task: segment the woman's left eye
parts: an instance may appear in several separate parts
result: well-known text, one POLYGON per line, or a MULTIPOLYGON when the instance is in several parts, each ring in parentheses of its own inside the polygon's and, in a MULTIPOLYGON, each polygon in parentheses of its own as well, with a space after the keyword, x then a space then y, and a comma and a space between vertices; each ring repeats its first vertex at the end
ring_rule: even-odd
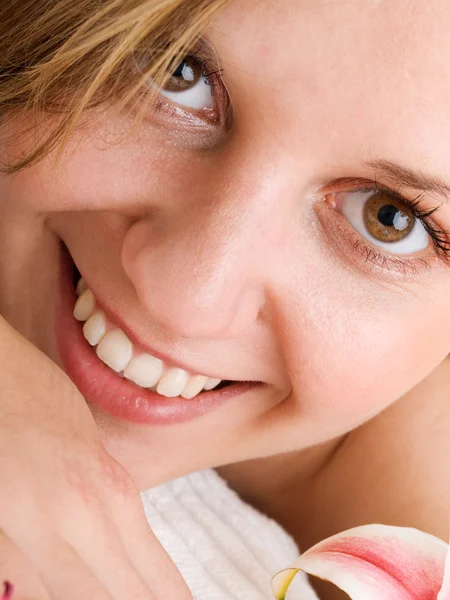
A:
POLYGON ((197 58, 188 56, 184 58, 174 71, 165 86, 160 90, 160 94, 171 101, 183 107, 197 110, 214 108, 215 104, 211 83, 205 71, 203 64, 197 58))
POLYGON ((409 207, 407 203, 387 192, 379 190, 338 193, 336 197, 340 211, 358 233, 370 243, 392 254, 403 255, 415 254, 428 248, 430 241, 430 236, 422 220, 417 217, 413 209, 409 207))

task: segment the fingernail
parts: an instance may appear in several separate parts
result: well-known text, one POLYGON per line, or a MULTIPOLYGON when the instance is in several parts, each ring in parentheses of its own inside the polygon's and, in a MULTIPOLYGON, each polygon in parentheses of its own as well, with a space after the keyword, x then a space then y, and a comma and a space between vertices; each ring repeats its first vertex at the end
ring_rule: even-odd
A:
POLYGON ((10 582, 6 581, 4 583, 4 591, 3 595, 0 600, 9 600, 13 597, 14 588, 13 586, 10 582))

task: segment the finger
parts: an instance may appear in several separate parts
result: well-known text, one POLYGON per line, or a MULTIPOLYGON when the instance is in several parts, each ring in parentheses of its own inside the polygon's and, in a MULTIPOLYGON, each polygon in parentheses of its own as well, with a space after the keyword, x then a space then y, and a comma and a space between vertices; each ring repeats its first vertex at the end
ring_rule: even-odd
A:
POLYGON ((136 498, 123 499, 115 519, 120 532, 125 550, 136 570, 157 597, 169 600, 192 600, 192 596, 183 578, 174 563, 152 531, 148 523, 139 493, 136 498))
POLYGON ((95 598, 95 600, 114 600, 119 597, 111 595, 92 573, 88 567, 79 557, 70 545, 58 537, 41 540, 40 545, 33 544, 33 551, 30 552, 31 558, 49 595, 52 600, 85 600, 89 598, 95 598))
MULTIPOLYGON (((38 570, 47 569, 51 566, 51 590, 56 590, 55 597, 59 598, 60 589, 64 590, 65 582, 69 577, 75 587, 81 587, 81 595, 74 595, 74 599, 90 597, 101 600, 105 598, 117 600, 154 600, 154 596, 147 584, 136 571, 123 547, 121 539, 117 532, 115 523, 105 516, 102 520, 98 518, 92 519, 87 527, 79 527, 79 535, 72 537, 70 544, 59 538, 46 545, 45 549, 41 549, 38 570), (54 571, 65 574, 62 579, 54 574, 54 571), (104 595, 99 595, 97 589, 101 590, 104 595), (52 556, 57 556, 56 564, 52 556), (81 579, 77 584, 77 577, 81 579)), ((69 600, 66 595, 63 600, 69 600)))
POLYGON ((55 507, 46 523, 51 522, 53 530, 57 532, 57 539, 52 542, 48 540, 48 531, 43 531, 40 537, 46 540, 46 548, 42 549, 42 542, 38 542, 41 550, 36 560, 40 561, 41 569, 45 569, 45 555, 52 561, 52 555, 60 553, 52 548, 52 544, 58 544, 65 540, 74 555, 73 559, 69 556, 66 560, 84 563, 95 581, 102 585, 112 598, 150 600, 154 598, 147 584, 136 571, 125 550, 114 519, 109 516, 111 499, 114 495, 105 493, 103 499, 97 489, 103 490, 97 481, 95 486, 91 480, 93 475, 87 470, 84 474, 84 479, 77 481, 77 494, 70 490, 66 502, 62 501, 55 507))
POLYGON ((50 597, 46 591, 35 569, 29 560, 13 542, 8 538, 4 532, 0 530, 0 598, 7 600, 50 600, 50 597))
MULTIPOLYGON (((95 575, 115 597, 137 598, 143 600, 154 597, 154 578, 148 577, 149 565, 155 561, 161 566, 160 556, 164 556, 166 565, 171 566, 172 579, 176 568, 151 532, 146 521, 139 492, 125 469, 105 452, 100 458, 101 472, 98 478, 103 482, 104 497, 97 496, 89 501, 89 512, 83 506, 77 511, 76 528, 73 528, 67 518, 60 520, 59 531, 63 533, 64 539, 71 540, 72 545, 79 555, 90 567, 95 575), (143 530, 151 542, 142 547, 142 543, 132 543, 133 535, 140 535, 143 530), (137 528, 134 522, 134 514, 139 514, 141 519, 137 528), (139 556, 135 556, 135 552, 139 552, 139 556)), ((157 573, 156 581, 161 581, 161 573, 157 573)), ((162 591, 167 590, 164 577, 162 591)), ((177 594, 177 600, 185 600, 177 594)))

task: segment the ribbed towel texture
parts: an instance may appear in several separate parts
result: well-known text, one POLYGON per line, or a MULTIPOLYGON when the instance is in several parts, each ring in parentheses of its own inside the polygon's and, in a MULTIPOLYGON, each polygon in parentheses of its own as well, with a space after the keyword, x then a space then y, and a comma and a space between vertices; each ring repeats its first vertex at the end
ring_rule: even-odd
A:
MULTIPOLYGON (((213 470, 206 470, 156 487, 141 494, 147 518, 152 529, 179 569, 191 591, 195 600, 274 600, 270 588, 270 578, 278 571, 290 565, 297 557, 299 552, 292 538, 277 524, 242 501, 213 470)), ((297 600, 318 600, 304 575, 299 574, 295 581, 295 589, 287 597, 297 600)))

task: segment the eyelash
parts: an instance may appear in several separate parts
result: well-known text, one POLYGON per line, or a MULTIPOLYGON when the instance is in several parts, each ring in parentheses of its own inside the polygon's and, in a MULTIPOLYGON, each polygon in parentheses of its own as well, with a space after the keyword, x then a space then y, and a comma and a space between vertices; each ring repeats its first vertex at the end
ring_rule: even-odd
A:
POLYGON ((433 219, 431 219, 432 215, 440 209, 440 204, 431 209, 425 209, 421 207, 426 198, 424 193, 420 194, 411 200, 406 198, 398 192, 380 184, 376 184, 370 188, 362 188, 354 191, 365 193, 366 192, 376 193, 379 192, 384 192, 389 194, 412 211, 415 218, 421 221, 429 235, 433 243, 436 253, 440 256, 445 258, 450 257, 450 232, 446 231, 437 225, 433 219))
MULTIPOLYGON (((226 90, 223 80, 224 69, 220 68, 214 68, 216 65, 211 58, 205 57, 194 52, 185 55, 182 60, 190 59, 196 63, 201 70, 203 80, 207 85, 211 87, 215 105, 214 109, 215 111, 220 103, 219 93, 221 89, 226 90)), ((175 104, 167 99, 160 98, 159 102, 168 106, 172 106, 175 104)), ((186 108, 181 108, 188 112, 193 112, 186 108)), ((176 65, 172 72, 173 72, 177 69, 178 65, 176 65)))
MULTIPOLYGON (((220 129, 225 131, 229 125, 229 120, 231 116, 230 105, 230 100, 226 86, 223 80, 224 69, 217 67, 217 62, 212 58, 208 56, 203 56, 202 50, 198 53, 192 51, 184 56, 182 60, 190 59, 194 61, 201 70, 204 81, 210 87, 214 102, 214 107, 205 109, 194 109, 186 107, 160 95, 153 104, 153 110, 155 114, 166 114, 168 117, 185 118, 186 127, 192 128, 192 117, 197 121, 196 127, 198 132, 199 122, 211 126, 217 131, 220 129)), ((173 68, 172 73, 177 69, 178 65, 173 68)))
POLYGON ((206 84, 212 87, 218 84, 223 85, 222 77, 223 77, 224 70, 220 68, 212 71, 208 71, 212 66, 211 61, 207 59, 194 54, 191 54, 184 57, 193 59, 199 66, 202 72, 202 76, 206 84))
MULTIPOLYGON (((450 232, 446 231, 437 225, 431 216, 440 209, 440 204, 431 209, 425 209, 421 207, 425 199, 424 192, 413 199, 408 199, 394 189, 377 182, 370 185, 359 185, 352 187, 349 180, 341 180, 336 183, 343 190, 334 191, 334 193, 344 192, 345 184, 345 192, 374 194, 381 192, 388 194, 400 203, 403 203, 424 226, 433 243, 435 255, 444 262, 450 259, 450 232)), ((352 228, 350 242, 366 261, 382 267, 396 270, 406 274, 407 269, 417 270, 417 266, 430 267, 429 258, 424 256, 416 257, 411 256, 403 258, 385 253, 369 243, 357 232, 352 228)))

